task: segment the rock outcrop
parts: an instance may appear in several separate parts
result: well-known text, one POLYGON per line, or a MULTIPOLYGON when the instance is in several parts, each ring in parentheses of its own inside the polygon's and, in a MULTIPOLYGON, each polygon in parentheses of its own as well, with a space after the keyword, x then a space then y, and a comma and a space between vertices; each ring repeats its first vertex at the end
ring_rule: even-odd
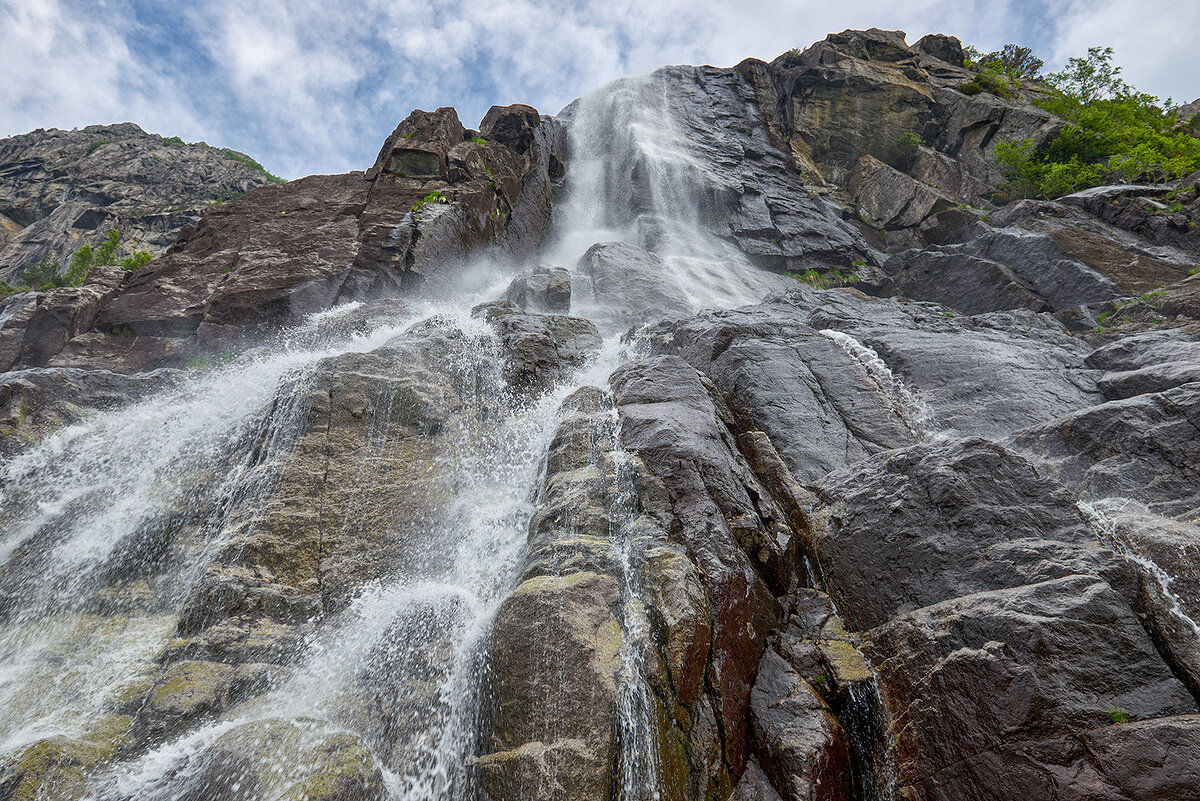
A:
POLYGON ((156 257, 172 245, 181 229, 197 222, 209 205, 231 200, 275 180, 257 162, 238 152, 146 133, 132 122, 115 125, 93 125, 73 131, 41 130, 0 140, 0 279, 14 283, 19 269, 48 255, 62 264, 82 244, 98 245, 109 229, 117 229, 128 252, 143 250, 156 257))
MULTIPOLYGON (((381 799, 792 801, 1200 799, 1200 242, 1196 238, 1198 174, 1169 185, 1101 187, 1054 200, 998 203, 997 142, 1054 137, 1063 123, 1036 106, 1037 84, 1016 85, 1013 98, 959 91, 973 76, 954 37, 871 30, 836 33, 808 49, 731 68, 673 67, 617 83, 550 118, 525 105, 493 107, 473 131, 449 108, 411 113, 365 171, 265 186, 207 208, 164 252, 135 273, 96 267, 83 286, 13 294, 0 308, 0 799, 381 799)), ((127 195, 90 201, 122 215, 127 195)))

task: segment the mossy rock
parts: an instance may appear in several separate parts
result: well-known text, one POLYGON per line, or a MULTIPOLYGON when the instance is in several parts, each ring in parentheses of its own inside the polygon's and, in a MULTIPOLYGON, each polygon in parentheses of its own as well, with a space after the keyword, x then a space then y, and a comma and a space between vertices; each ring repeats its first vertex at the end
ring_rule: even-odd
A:
POLYGON ((87 788, 88 777, 114 757, 118 744, 133 720, 127 715, 106 715, 96 721, 90 733, 80 738, 57 736, 38 741, 25 747, 9 757, 0 758, 0 796, 7 801, 64 801, 81 797, 87 788))

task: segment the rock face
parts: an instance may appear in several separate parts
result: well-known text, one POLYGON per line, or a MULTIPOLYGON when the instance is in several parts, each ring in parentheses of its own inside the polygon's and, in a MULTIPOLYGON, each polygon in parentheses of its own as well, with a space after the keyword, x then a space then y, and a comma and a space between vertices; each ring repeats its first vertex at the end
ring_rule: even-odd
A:
POLYGON ((274 179, 245 154, 146 133, 134 123, 92 125, 76 131, 40 130, 0 140, 0 280, 13 281, 19 269, 48 255, 62 263, 82 244, 97 245, 111 228, 121 231, 123 245, 130 253, 142 249, 156 256, 167 250, 183 227, 196 224, 209 204, 234 199, 274 179))
MULTIPOLYGON (((473 131, 449 108, 411 113, 364 171, 266 186, 207 209, 160 256, 134 273, 99 266, 83 286, 12 294, 0 310, 0 799, 454 799, 462 801, 719 801, 1200 800, 1200 279, 1195 231, 1198 174, 1169 186, 1115 187, 995 208, 997 141, 1054 136, 1062 123, 1033 105, 1034 83, 1013 99, 958 91, 973 76, 954 37, 870 30, 836 33, 805 51, 727 68, 672 67, 614 84, 549 119, 526 105, 493 107, 473 131)), ((57 198, 62 180, 24 166, 24 197, 57 198)), ((89 201, 106 214, 125 214, 124 196, 89 201)), ((100 144, 77 162, 138 143, 100 144)))

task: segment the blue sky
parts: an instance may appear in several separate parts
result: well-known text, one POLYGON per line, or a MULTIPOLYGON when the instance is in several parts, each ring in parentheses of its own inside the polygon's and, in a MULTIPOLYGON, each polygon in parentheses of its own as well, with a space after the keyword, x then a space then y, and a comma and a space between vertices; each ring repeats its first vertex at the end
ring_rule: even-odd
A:
POLYGON ((289 178, 316 172, 337 172, 368 167, 385 135, 412 109, 454 105, 467 126, 475 125, 490 105, 523 101, 552 114, 575 97, 617 77, 672 63, 732 65, 749 55, 769 60, 791 47, 804 47, 836 30, 873 27, 907 30, 910 43, 929 31, 951 33, 986 50, 1012 41, 1029 45, 1054 68, 1095 44, 1113 45, 1127 80, 1141 90, 1185 102, 1200 96, 1200 0, 794 0, 787 2, 688 0, 321 0, 90 0, 0 0, 0 137, 43 127, 73 128, 93 123, 133 121, 152 131, 246 151, 273 172, 289 178))

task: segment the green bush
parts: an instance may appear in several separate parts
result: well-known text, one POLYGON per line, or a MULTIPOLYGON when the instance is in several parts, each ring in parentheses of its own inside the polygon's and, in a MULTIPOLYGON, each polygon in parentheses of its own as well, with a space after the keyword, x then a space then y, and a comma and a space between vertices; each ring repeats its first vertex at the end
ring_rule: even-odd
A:
POLYGON ((998 143, 993 156, 1008 177, 1001 187, 1001 200, 1022 197, 1052 198, 1109 182, 1140 182, 1157 183, 1177 179, 1200 168, 1200 140, 1178 126, 1177 116, 1169 101, 1161 104, 1156 97, 1136 91, 1120 78, 1121 68, 1112 64, 1112 48, 1092 47, 1085 58, 1071 58, 1063 71, 1045 77, 1049 93, 1036 104, 1062 118, 1067 124, 1056 138, 1035 149, 1031 140, 998 143))
POLYGON ((152 260, 152 255, 145 251, 136 251, 131 257, 122 258, 119 262, 120 266, 127 272, 135 272, 142 266, 152 260))
POLYGON ((429 193, 421 200, 411 206, 411 211, 416 211, 425 205, 433 203, 441 203, 446 204, 450 203, 450 199, 439 189, 429 193))
POLYGON ((97 247, 94 254, 94 263, 97 265, 112 265, 116 263, 116 252, 120 245, 121 236, 118 230, 114 228, 109 230, 104 239, 97 247))
POLYGON ((470 138, 471 142, 482 145, 486 145, 486 140, 481 136, 477 136, 470 138))
POLYGON ((39 260, 28 264, 21 268, 17 276, 17 291, 46 290, 65 285, 61 274, 61 265, 53 255, 48 253, 39 260))

